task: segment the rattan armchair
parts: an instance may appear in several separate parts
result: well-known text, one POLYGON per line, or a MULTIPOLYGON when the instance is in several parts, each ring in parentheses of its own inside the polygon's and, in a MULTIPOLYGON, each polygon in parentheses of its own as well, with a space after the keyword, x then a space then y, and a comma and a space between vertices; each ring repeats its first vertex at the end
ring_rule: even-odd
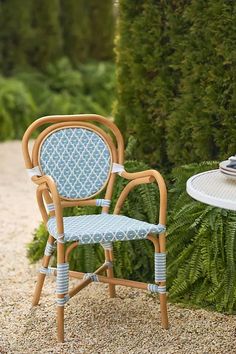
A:
POLYGON ((58 341, 64 342, 64 307, 69 300, 92 281, 96 281, 109 284, 109 297, 115 297, 115 285, 122 285, 142 289, 159 294, 160 300, 162 326, 168 329, 168 323, 166 297, 166 269, 165 232, 167 201, 167 193, 165 183, 160 173, 154 170, 150 170, 134 173, 127 172, 124 168, 124 145, 122 135, 114 123, 110 120, 98 115, 68 115, 66 116, 50 116, 41 118, 32 123, 25 133, 22 142, 23 152, 26 168, 31 179, 37 186, 37 200, 43 220, 49 232, 49 235, 33 298, 32 305, 38 305, 46 275, 52 274, 56 276, 56 294, 58 341), (116 241, 136 240, 145 238, 153 242, 155 249, 155 283, 151 284, 115 278, 113 274, 113 258, 112 243, 116 241), (160 196, 159 225, 155 225, 129 218, 120 214, 123 203, 131 190, 137 185, 156 182, 159 188, 160 196), (82 273, 69 270, 68 258, 71 251, 81 244, 93 244, 98 242, 103 246, 105 254, 105 262, 93 273, 82 273), (101 214, 63 217, 63 208, 88 205, 101 207, 101 214), (109 208, 114 184, 117 174, 130 181, 123 190, 118 199, 113 214, 109 214, 109 208), (29 150, 29 140, 36 129, 44 125, 45 129, 40 132, 34 143, 32 151, 29 150), (57 246, 57 268, 49 267, 49 260, 57 246), (69 276, 79 279, 78 284, 69 290, 69 276), (95 199, 102 190, 106 190, 104 199, 95 199), (72 243, 64 251, 67 241, 72 243))

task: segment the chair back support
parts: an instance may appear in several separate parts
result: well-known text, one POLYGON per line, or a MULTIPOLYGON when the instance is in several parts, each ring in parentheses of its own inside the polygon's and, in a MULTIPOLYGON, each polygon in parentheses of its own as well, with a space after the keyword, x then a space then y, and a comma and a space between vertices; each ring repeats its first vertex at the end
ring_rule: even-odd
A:
POLYGON ((39 151, 39 164, 42 174, 50 175, 56 183, 59 194, 65 199, 85 199, 93 196, 100 192, 106 185, 111 171, 112 161, 112 156, 110 148, 104 138, 94 131, 86 127, 65 127, 54 131, 46 136, 42 142, 39 151))
MULTIPOLYGON (((63 200, 78 200, 89 199, 96 195, 107 186, 111 191, 115 179, 111 177, 112 173, 112 164, 115 163, 123 164, 124 146, 123 139, 119 130, 112 121, 103 117, 96 115, 71 115, 67 116, 50 116, 41 118, 32 123, 26 131, 22 141, 23 147, 23 153, 27 170, 38 166, 42 175, 50 175, 56 183, 59 194, 63 200), (46 128, 39 134, 35 141, 32 151, 29 151, 29 140, 36 129, 45 124, 47 124, 46 128), (99 123, 99 126, 94 124, 94 122, 99 123), (50 127, 47 123, 51 123, 50 127)), ((105 196, 110 198, 110 192, 105 196)))

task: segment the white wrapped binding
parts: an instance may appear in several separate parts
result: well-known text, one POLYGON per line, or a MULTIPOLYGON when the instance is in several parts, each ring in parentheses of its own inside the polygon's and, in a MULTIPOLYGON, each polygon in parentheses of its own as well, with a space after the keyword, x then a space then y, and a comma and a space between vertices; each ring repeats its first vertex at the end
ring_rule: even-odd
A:
POLYGON ((55 205, 52 203, 50 203, 46 205, 48 213, 49 212, 56 210, 55 209, 55 205))
POLYGON ((125 170, 123 165, 117 163, 113 163, 112 165, 112 169, 111 172, 114 173, 119 173, 117 174, 121 175, 121 173, 125 170))
POLYGON ((42 174, 39 168, 39 166, 36 166, 30 169, 26 169, 28 174, 30 178, 34 176, 42 176, 42 174))

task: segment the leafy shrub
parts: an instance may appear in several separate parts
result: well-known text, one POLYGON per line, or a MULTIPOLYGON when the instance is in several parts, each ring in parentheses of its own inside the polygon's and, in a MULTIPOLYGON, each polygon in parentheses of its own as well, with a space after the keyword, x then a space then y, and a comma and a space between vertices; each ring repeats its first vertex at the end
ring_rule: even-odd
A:
POLYGON ((109 116, 111 113, 114 94, 114 65, 110 63, 92 63, 81 65, 78 70, 74 69, 67 58, 63 58, 54 64, 48 65, 44 73, 30 69, 28 71, 16 73, 14 78, 0 78, 0 121, 1 125, 0 140, 12 138, 21 138, 28 125, 36 118, 47 115, 66 114, 94 113, 109 116))
POLYGON ((83 81, 81 73, 77 70, 74 70, 68 58, 63 58, 54 64, 49 64, 46 71, 47 79, 48 84, 50 89, 55 92, 61 92, 65 91, 74 96, 76 96, 83 88, 83 81))
POLYGON ((1 128, 0 139, 2 140, 12 138, 20 138, 23 134, 25 130, 25 127, 29 125, 33 118, 35 113, 35 105, 31 95, 23 83, 15 79, 10 79, 0 78, 0 114, 1 128))
POLYGON ((111 115, 111 109, 115 95, 115 69, 113 63, 105 62, 95 63, 97 62, 92 62, 85 65, 81 65, 79 68, 83 77, 84 87, 84 94, 89 96, 95 102, 99 102, 102 107, 106 111, 111 115))
POLYGON ((11 119, 11 117, 4 107, 1 106, 1 103, 0 105, 0 128, 1 126, 0 133, 0 140, 4 140, 9 139, 14 137, 13 123, 11 119))

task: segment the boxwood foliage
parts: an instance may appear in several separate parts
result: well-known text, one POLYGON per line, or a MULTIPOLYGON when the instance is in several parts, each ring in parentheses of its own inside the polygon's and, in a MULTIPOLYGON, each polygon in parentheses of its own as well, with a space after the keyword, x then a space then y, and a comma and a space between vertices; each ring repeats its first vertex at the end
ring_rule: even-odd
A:
POLYGON ((117 63, 117 89, 118 95, 115 111, 116 121, 127 136, 131 133, 136 135, 140 143, 137 149, 137 155, 149 164, 168 166, 214 159, 222 159, 236 151, 235 131, 236 107, 236 87, 235 83, 236 63, 236 3, 232 1, 215 0, 169 1, 157 1, 153 0, 137 1, 130 1, 120 0, 120 9, 119 29, 116 41, 117 63))

